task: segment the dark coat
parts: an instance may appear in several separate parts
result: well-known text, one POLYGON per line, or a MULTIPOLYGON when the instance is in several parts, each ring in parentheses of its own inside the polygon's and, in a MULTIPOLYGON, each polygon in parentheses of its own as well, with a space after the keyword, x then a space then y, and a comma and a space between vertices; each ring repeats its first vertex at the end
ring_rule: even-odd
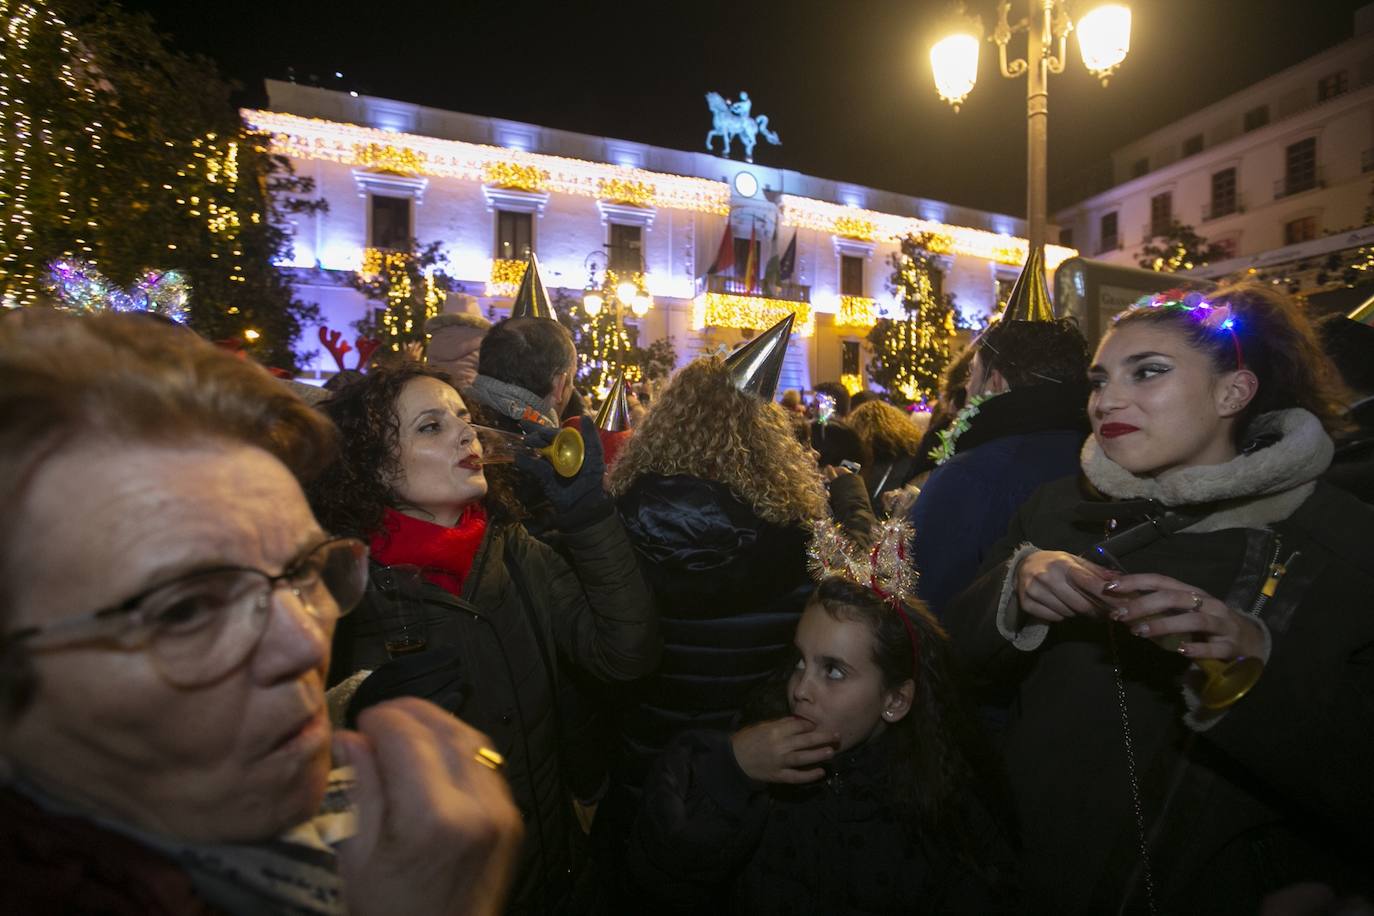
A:
MULTIPOLYGON (((801 787, 753 783, 736 764, 728 732, 691 732, 678 737, 657 764, 645 788, 644 804, 633 832, 627 863, 633 898, 644 902, 646 912, 815 915, 876 914, 1011 912, 1008 901, 998 899, 988 879, 956 860, 944 839, 922 836, 913 818, 893 806, 883 794, 882 738, 842 754, 827 765, 827 779, 801 787)), ((1010 858, 1004 848, 999 853, 1004 865, 1010 858)), ((997 837, 989 822, 988 837, 997 837)))
MULTIPOLYGON (((561 544, 572 564, 517 525, 490 524, 459 597, 426 582, 406 599, 424 606, 429 622, 429 647, 458 649, 463 682, 454 713, 491 737, 506 760, 504 771, 526 823, 527 833, 510 909, 549 913, 568 892, 569 872, 580 857, 580 830, 575 821, 561 747, 564 742, 559 717, 560 664, 575 666, 606 681, 628 681, 652 671, 658 660, 659 636, 652 604, 621 523, 613 513, 583 529, 563 532, 561 544)), ((341 620, 335 635, 331 681, 340 680, 358 669, 374 669, 387 661, 376 604, 382 597, 370 590, 359 609, 341 620)))
POLYGON ((1173 534, 1120 558, 1126 570, 1166 574, 1222 598, 1233 607, 1253 610, 1275 554, 1289 559, 1287 573, 1260 612, 1274 643, 1266 670, 1251 691, 1205 731, 1186 726, 1180 684, 1190 665, 1103 618, 1078 618, 1050 626, 1045 642, 1032 652, 1019 651, 999 633, 995 617, 1007 559, 1021 542, 1078 554, 1104 537, 1103 522, 1078 521, 1094 501, 1074 478, 1046 485, 1025 504, 979 580, 956 601, 946 619, 955 650, 989 690, 1016 691, 1003 748, 1019 811, 1029 877, 1057 913, 1145 912, 1145 896, 1113 653, 1118 653, 1160 913, 1255 913, 1265 894, 1295 882, 1317 880, 1356 890, 1369 883, 1370 824, 1374 822, 1374 729, 1370 725, 1374 680, 1374 559, 1368 548, 1374 511, 1324 483, 1287 519, 1267 527, 1173 534))
MULTIPOLYGON (((644 475, 620 498, 618 506, 657 606, 663 637, 663 659, 657 672, 623 693, 620 754, 615 779, 626 787, 639 788, 651 762, 676 735, 688 729, 728 729, 749 694, 783 666, 791 649, 793 633, 814 583, 807 571, 805 547, 811 532, 801 524, 776 525, 761 519, 723 484, 691 477, 644 475)), ((831 485, 831 503, 837 517, 862 530, 872 521, 861 477, 845 474, 831 485)))
POLYGON ((956 441, 956 454, 930 474, 910 512, 915 535, 912 555, 920 577, 916 590, 933 613, 942 618, 954 597, 974 580, 990 549, 1004 535, 1014 514, 1029 496, 1044 483, 1077 473, 1080 449, 1089 429, 1084 409, 1088 392, 1080 385, 1046 384, 1014 389, 984 403, 966 431, 956 441))

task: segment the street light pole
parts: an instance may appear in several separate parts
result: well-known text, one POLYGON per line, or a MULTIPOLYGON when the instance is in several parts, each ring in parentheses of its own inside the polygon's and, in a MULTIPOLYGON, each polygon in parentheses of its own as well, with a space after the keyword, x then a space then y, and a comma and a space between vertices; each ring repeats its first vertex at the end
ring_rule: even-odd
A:
MULTIPOLYGON (((1027 114, 1027 210, 1029 250, 1041 248, 1045 242, 1047 215, 1048 80, 1050 62, 1046 52, 1049 41, 1050 11, 1053 0, 1028 0, 1030 8, 1028 35, 1027 114)), ((1002 3, 1002 16, 1004 22, 1008 3, 1002 3)))
MULTIPOLYGON (((1027 77, 1027 215, 1029 251, 1044 248, 1047 222, 1048 75, 1062 73, 1066 63, 1067 36, 1075 27, 1065 7, 1065 0, 1026 0, 1027 17, 1013 25, 1008 18, 1012 0, 1001 0, 998 7, 999 19, 991 38, 998 46, 1000 72, 1006 78, 1027 77), (1008 61, 1007 46, 1014 33, 1025 30, 1027 34, 1027 57, 1008 61)), ((1129 52, 1130 10, 1122 4, 1108 3, 1080 18, 1078 25, 1080 50, 1086 67, 1106 84, 1108 78, 1129 52)), ((976 83, 979 45, 983 28, 979 19, 961 23, 960 28, 931 48, 931 61, 938 93, 957 110, 976 83)))

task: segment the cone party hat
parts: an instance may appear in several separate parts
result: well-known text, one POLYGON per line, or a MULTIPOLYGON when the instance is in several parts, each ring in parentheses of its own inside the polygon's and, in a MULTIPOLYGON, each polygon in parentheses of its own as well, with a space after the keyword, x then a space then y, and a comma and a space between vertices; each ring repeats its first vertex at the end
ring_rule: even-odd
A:
POLYGON ((628 403, 625 391, 625 379, 623 371, 613 385, 598 411, 595 422, 598 429, 608 432, 622 432, 629 431, 631 426, 628 403))
POLYGON ((526 268, 512 306, 510 317, 542 318, 556 320, 539 268, 538 260, 534 252, 530 251, 526 260, 526 268))
POLYGON ((771 401, 774 397, 795 318, 795 313, 789 313, 786 317, 728 356, 725 363, 735 387, 744 392, 771 401))
POLYGON ((1042 247, 1034 247, 1029 250, 1027 260, 1010 294, 1002 321, 1054 321, 1055 316, 1046 281, 1042 247))

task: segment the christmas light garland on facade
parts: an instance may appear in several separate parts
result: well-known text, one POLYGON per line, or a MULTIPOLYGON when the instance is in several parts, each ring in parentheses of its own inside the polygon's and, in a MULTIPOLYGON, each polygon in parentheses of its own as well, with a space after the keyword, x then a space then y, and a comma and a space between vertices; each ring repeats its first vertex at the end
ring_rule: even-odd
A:
POLYGON ((396 158, 408 152, 416 174, 463 179, 523 190, 556 192, 597 199, 628 194, 634 205, 726 215, 730 209, 730 189, 726 182, 652 172, 647 170, 453 140, 447 140, 261 110, 244 110, 241 115, 250 127, 270 133, 272 152, 299 159, 320 159, 369 168, 367 157, 396 158), (363 154, 375 146, 381 149, 363 154))
MULTIPOLYGON (((951 225, 931 220, 900 216, 807 198, 784 194, 781 199, 781 217, 784 226, 876 242, 893 243, 908 235, 925 234, 932 236, 932 253, 971 256, 1006 264, 1019 266, 1025 262, 1028 244, 1026 240, 998 234, 989 231, 951 225)), ((1045 245, 1046 266, 1051 269, 1078 253, 1073 249, 1056 245, 1045 245)))
POLYGON ((811 337, 815 329, 815 318, 810 305, 806 303, 734 294, 707 292, 693 299, 692 330, 700 330, 709 326, 728 328, 761 330, 771 327, 791 312, 796 315, 793 334, 800 337, 811 337))
POLYGON ((842 295, 839 300, 839 308, 836 314, 835 325, 841 327, 860 329, 866 330, 873 327, 876 323, 878 316, 876 301, 870 297, 842 295))
POLYGON ((515 296, 527 267, 527 263, 524 259, 518 260, 494 258, 492 264, 489 279, 486 285, 486 295, 510 298, 515 296))

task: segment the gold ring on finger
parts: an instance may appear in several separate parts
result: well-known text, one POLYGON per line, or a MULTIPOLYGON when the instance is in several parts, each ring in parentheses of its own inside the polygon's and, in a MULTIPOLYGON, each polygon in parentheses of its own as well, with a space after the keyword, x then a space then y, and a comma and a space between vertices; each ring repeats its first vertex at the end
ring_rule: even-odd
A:
POLYGON ((500 770, 505 762, 503 755, 493 749, 483 746, 474 753, 473 758, 476 762, 489 769, 496 771, 500 770))

